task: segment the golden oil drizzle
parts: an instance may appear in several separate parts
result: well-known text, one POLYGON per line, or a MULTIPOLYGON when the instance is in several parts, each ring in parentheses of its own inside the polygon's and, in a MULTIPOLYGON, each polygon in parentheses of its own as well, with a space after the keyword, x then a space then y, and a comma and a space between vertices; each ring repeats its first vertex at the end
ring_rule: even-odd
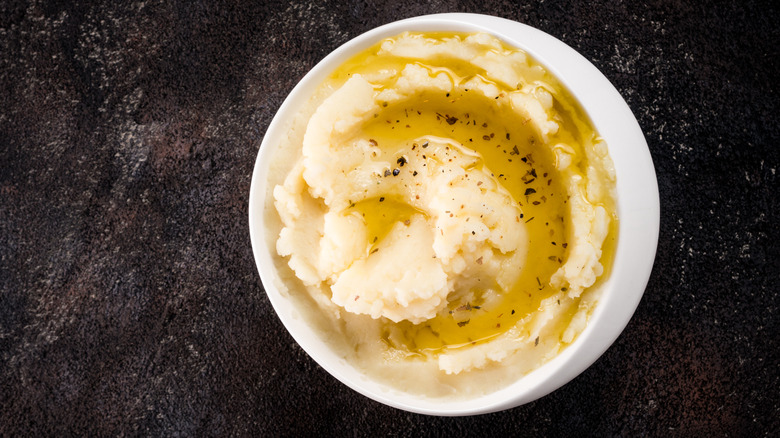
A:
MULTIPOLYGON (((427 135, 452 139, 481 155, 482 163, 519 203, 530 241, 526 260, 517 283, 509 291, 493 291, 502 295, 497 305, 487 306, 479 297, 471 302, 456 300, 434 318, 419 324, 385 322, 383 340, 391 346, 415 354, 433 355, 444 350, 479 343, 496 337, 539 308, 541 301, 560 292, 549 285, 549 278, 566 260, 568 219, 566 194, 549 148, 541 142, 531 123, 511 110, 509 101, 501 99, 491 99, 457 85, 467 78, 484 73, 470 64, 448 60, 430 60, 431 65, 414 60, 376 54, 379 44, 348 61, 330 77, 331 87, 337 88, 353 74, 384 70, 400 72, 407 63, 416 63, 434 71, 444 71, 455 80, 456 88, 450 93, 426 92, 404 101, 386 106, 356 134, 376 141, 385 154, 393 154, 409 145, 412 139, 427 135)), ((553 144, 561 141, 574 146, 581 157, 583 147, 589 147, 598 140, 597 134, 577 102, 558 81, 545 72, 546 89, 553 95, 554 106, 560 116, 561 129, 547 141, 553 144)), ((413 214, 421 212, 391 193, 382 199, 374 198, 355 204, 354 209, 360 212, 368 227, 371 249, 383 238, 395 222, 408 220, 413 214)), ((608 238, 604 245, 602 261, 607 272, 614 253, 617 226, 614 203, 604 199, 605 206, 613 215, 608 238)), ((424 34, 430 38, 459 37, 464 39, 465 34, 438 32, 424 34)), ((515 91, 495 83, 504 92, 515 91)), ((565 326, 574 314, 571 308, 565 326)), ((584 161, 578 164, 583 170, 588 163, 584 161)), ((477 291, 477 297, 488 291, 477 291)))

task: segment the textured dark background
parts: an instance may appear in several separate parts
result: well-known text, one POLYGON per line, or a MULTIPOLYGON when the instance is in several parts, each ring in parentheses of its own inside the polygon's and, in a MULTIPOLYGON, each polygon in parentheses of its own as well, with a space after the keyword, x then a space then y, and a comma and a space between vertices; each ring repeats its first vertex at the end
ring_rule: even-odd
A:
POLYGON ((780 13, 773 2, 700 3, 685 1, 547 1, 527 5, 495 0, 468 1, 328 2, 110 2, 100 5, 62 1, 30 2, 0 1, 0 435, 306 435, 322 430, 337 435, 453 435, 604 436, 775 436, 780 428, 778 353, 779 195, 778 51, 780 13), (506 412, 467 418, 426 417, 389 408, 352 392, 318 367, 291 339, 271 309, 256 271, 248 237, 247 204, 251 173, 263 134, 283 98, 314 64, 337 46, 375 26, 415 15, 452 11, 481 12, 524 22, 563 40, 599 67, 625 97, 646 135, 658 174, 662 211, 660 239, 655 268, 645 295, 626 331, 598 362, 565 387, 538 401, 506 412))

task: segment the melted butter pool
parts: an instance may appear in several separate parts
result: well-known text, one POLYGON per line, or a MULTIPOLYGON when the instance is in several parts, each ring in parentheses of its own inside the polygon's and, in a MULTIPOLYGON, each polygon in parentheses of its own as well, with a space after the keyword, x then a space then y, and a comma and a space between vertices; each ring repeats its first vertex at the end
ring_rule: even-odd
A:
MULTIPOLYGON (((440 61, 435 68, 413 60, 386 56, 376 57, 376 47, 349 61, 331 76, 331 81, 336 88, 351 75, 381 69, 402 70, 407 63, 414 62, 433 71, 445 71, 457 85, 451 93, 425 92, 405 101, 383 107, 355 136, 374 140, 387 157, 397 155, 398 151, 409 147, 413 139, 428 136, 448 138, 479 154, 481 162, 510 193, 520 207, 530 242, 525 265, 516 267, 521 271, 519 279, 509 290, 480 289, 451 292, 449 305, 434 318, 419 324, 403 321, 399 323, 383 322, 383 341, 392 347, 413 354, 434 355, 441 351, 479 343, 496 337, 539 308, 541 301, 560 292, 549 285, 550 278, 566 258, 568 217, 565 193, 548 146, 544 145, 530 123, 509 109, 509 101, 502 96, 493 100, 457 84, 483 72, 469 64, 440 61)), ((407 221, 414 214, 421 212, 391 193, 387 197, 370 199, 355 204, 351 209, 360 213, 368 229, 370 251, 389 231, 396 222, 407 221)), ((555 107, 561 115, 559 122, 563 128, 547 141, 574 144, 596 141, 596 134, 574 100, 558 83, 548 78, 555 107)), ((614 244, 614 232, 605 244, 605 258, 609 258, 614 244)), ((503 92, 514 91, 500 84, 495 84, 503 92)), ((436 33, 435 37, 456 35, 436 33)), ((561 324, 568 325, 570 317, 561 324)))

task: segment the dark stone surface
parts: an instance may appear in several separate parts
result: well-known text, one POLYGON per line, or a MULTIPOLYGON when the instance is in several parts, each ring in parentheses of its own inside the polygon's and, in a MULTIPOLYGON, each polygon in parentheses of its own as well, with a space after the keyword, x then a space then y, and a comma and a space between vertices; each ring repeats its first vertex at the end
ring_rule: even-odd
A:
POLYGON ((778 51, 780 14, 774 2, 703 3, 682 1, 514 3, 496 0, 412 2, 159 2, 88 4, 67 1, 29 2, 0 2, 0 435, 310 435, 322 430, 338 435, 438 435, 617 436, 757 436, 777 434, 780 429, 778 354, 779 190, 778 51), (451 11, 483 12, 525 22, 565 41, 598 66, 625 97, 645 132, 658 174, 662 207, 661 233, 655 268, 643 301, 621 338, 591 368, 560 390, 536 402, 500 413, 468 418, 425 417, 389 408, 356 394, 325 373, 295 344, 273 312, 256 272, 248 236, 247 203, 252 167, 265 130, 281 101, 308 69, 335 47, 377 25, 414 15, 451 11))

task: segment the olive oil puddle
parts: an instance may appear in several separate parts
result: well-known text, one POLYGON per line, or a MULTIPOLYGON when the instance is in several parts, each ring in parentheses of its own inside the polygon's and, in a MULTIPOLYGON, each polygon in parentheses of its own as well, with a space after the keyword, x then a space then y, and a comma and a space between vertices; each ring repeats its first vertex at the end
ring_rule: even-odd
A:
POLYGON ((357 212, 363 220, 366 227, 369 244, 367 251, 369 254, 373 252, 396 223, 401 222, 408 225, 413 215, 418 214, 426 216, 425 213, 417 209, 403 201, 389 196, 382 196, 364 200, 353 204, 346 212, 357 212))
MULTIPOLYGON (((548 146, 541 143, 528 121, 513 113, 503 99, 489 99, 457 86, 452 93, 422 93, 411 100, 383 107, 358 135, 376 141, 390 162, 416 138, 429 135, 449 138, 481 154, 482 162, 520 205, 530 241, 527 258, 517 282, 509 291, 477 290, 471 295, 462 291, 450 295, 462 297, 451 302, 437 317, 420 324, 384 322, 382 340, 390 346, 413 355, 431 356, 447 350, 475 344, 495 338, 538 309, 542 300, 560 292, 549 287, 549 279, 566 258, 568 220, 565 193, 548 146)), ((597 134, 579 104, 563 86, 530 59, 530 67, 523 73, 528 83, 542 82, 552 95, 561 129, 547 141, 551 144, 566 143, 575 149, 581 162, 575 163, 581 170, 588 166, 582 150, 598 141, 597 134)), ((353 74, 370 74, 383 70, 400 72, 406 64, 415 63, 435 72, 445 71, 458 85, 473 76, 481 75, 485 72, 472 65, 447 59, 433 59, 429 63, 448 67, 433 67, 414 59, 378 55, 379 43, 348 61, 329 77, 329 87, 338 88, 353 74)), ((396 222, 402 222, 421 212, 410 206, 400 197, 389 193, 382 202, 376 198, 359 202, 354 207, 363 216, 369 231, 370 245, 376 245, 396 222)), ((602 256, 606 278, 614 252, 617 226, 614 203, 605 206, 613 216, 602 256)), ((567 326, 578 306, 562 304, 565 315, 561 318, 559 334, 567 326)), ((465 38, 467 34, 448 32, 424 33, 427 38, 465 38)), ((502 92, 515 91, 496 84, 502 92)), ((505 50, 516 50, 506 45, 505 50)))

